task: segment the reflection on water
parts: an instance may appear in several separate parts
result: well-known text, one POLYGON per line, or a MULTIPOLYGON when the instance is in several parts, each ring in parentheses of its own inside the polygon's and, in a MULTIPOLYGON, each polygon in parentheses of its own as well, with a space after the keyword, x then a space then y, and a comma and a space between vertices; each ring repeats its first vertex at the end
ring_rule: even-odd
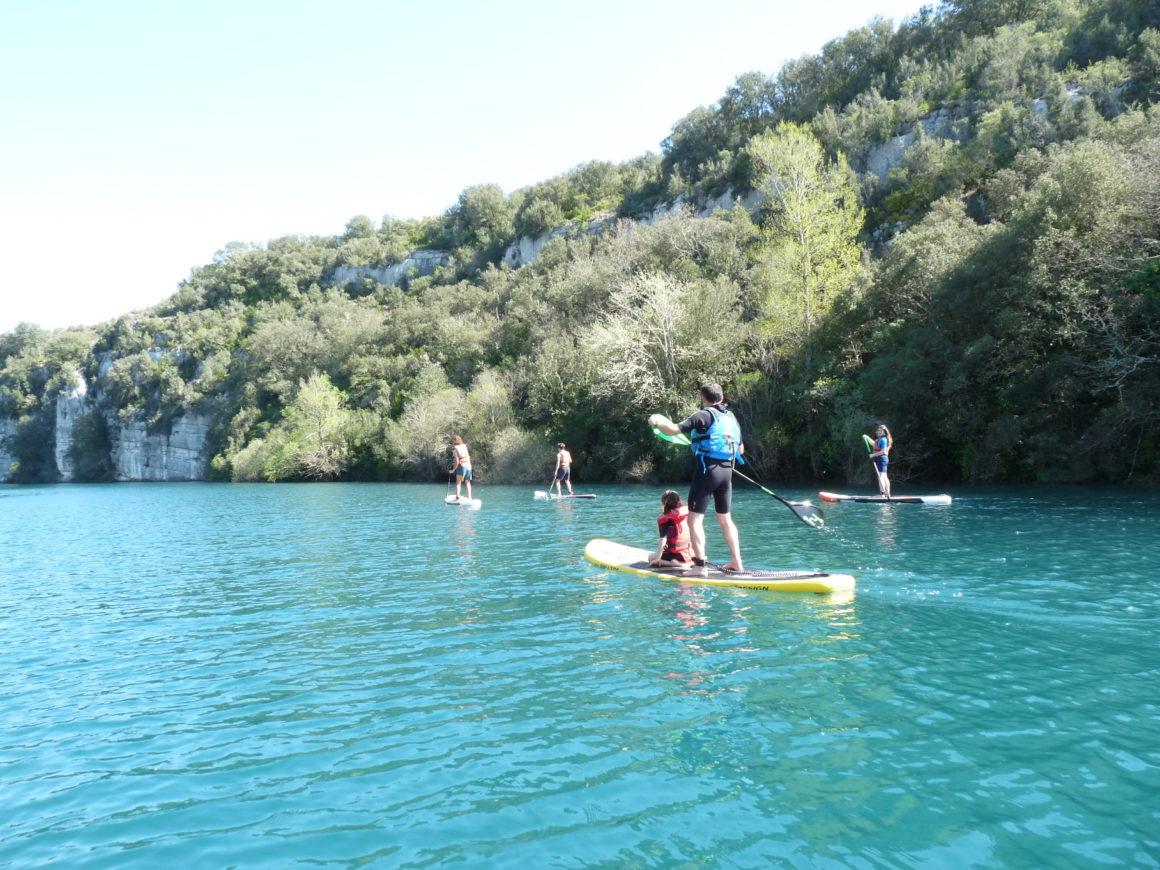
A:
POLYGON ((877 540, 878 547, 882 550, 893 550, 897 548, 897 520, 893 505, 875 505, 877 512, 876 520, 877 540))
POLYGON ((475 552, 476 521, 477 511, 465 509, 452 509, 455 515, 453 521, 452 546, 456 553, 456 559, 459 569, 477 576, 479 568, 475 552))

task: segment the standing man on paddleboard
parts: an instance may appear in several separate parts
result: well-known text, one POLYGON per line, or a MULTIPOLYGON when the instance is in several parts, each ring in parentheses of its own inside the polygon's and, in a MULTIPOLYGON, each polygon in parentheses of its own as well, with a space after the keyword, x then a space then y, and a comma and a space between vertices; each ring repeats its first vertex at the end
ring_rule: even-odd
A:
POLYGON ((730 515, 731 505, 733 466, 744 451, 739 425, 734 415, 725 406, 722 388, 717 383, 706 383, 700 389, 701 409, 677 424, 660 415, 651 415, 648 424, 669 435, 687 434, 691 440, 694 457, 694 470, 688 498, 689 529, 693 552, 694 572, 704 575, 706 556, 704 518, 711 498, 731 556, 731 562, 724 566, 725 570, 743 572, 738 531, 730 515))
POLYGON ((561 442, 556 445, 558 449, 556 467, 554 473, 554 479, 553 483, 559 496, 563 496, 561 482, 566 483, 570 495, 574 494, 570 478, 570 467, 572 463, 572 458, 570 453, 566 448, 564 443, 561 442))
POLYGON ((467 498, 468 502, 472 500, 472 466, 468 448, 461 437, 457 435, 453 437, 453 451, 455 463, 451 471, 455 476, 456 486, 456 501, 461 500, 461 486, 466 482, 467 498))

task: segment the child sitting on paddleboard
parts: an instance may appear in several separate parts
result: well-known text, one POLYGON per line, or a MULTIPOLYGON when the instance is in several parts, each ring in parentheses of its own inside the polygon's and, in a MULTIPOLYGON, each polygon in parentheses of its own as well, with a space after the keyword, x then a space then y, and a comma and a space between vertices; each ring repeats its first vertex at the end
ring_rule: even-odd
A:
POLYGON ((692 565, 692 557, 688 526, 688 509, 676 491, 668 490, 662 495, 661 502, 663 513, 657 520, 659 532, 658 550, 650 556, 649 564, 653 566, 687 568, 692 565))

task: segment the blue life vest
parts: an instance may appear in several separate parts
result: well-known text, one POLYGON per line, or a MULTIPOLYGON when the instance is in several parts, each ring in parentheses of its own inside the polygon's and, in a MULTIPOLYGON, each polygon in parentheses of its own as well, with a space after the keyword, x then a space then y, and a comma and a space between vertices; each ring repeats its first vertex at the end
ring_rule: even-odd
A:
POLYGON ((708 430, 703 434, 694 431, 691 438, 693 454, 697 456, 720 460, 728 460, 737 459, 744 462, 740 455, 741 435, 739 424, 731 411, 721 409, 716 406, 710 406, 705 409, 711 414, 713 421, 708 430))

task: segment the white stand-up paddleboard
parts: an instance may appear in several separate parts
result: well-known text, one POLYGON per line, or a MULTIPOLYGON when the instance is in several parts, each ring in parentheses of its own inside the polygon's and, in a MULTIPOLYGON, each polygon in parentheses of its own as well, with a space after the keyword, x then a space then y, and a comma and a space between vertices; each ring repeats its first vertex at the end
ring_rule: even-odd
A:
POLYGON ((948 505, 952 502, 951 496, 946 494, 932 495, 900 495, 888 497, 880 495, 853 495, 825 492, 819 492, 819 497, 823 500, 829 502, 879 503, 884 504, 898 503, 905 504, 948 505))
POLYGON ((622 572, 671 581, 776 591, 821 593, 852 592, 855 588, 855 578, 851 575, 812 571, 748 569, 742 572, 725 571, 720 565, 707 564, 706 576, 694 576, 688 570, 649 566, 648 559, 651 554, 645 550, 602 539, 593 539, 585 546, 584 557, 594 564, 622 572))
POLYGON ((534 493, 534 498, 540 500, 560 500, 583 499, 594 499, 598 496, 594 494, 572 494, 558 495, 554 493, 537 490, 534 493))
POLYGON ((445 504, 452 506, 459 506, 474 509, 479 509, 482 505, 481 499, 475 498, 470 499, 464 498, 457 499, 455 495, 448 495, 445 499, 445 504))

